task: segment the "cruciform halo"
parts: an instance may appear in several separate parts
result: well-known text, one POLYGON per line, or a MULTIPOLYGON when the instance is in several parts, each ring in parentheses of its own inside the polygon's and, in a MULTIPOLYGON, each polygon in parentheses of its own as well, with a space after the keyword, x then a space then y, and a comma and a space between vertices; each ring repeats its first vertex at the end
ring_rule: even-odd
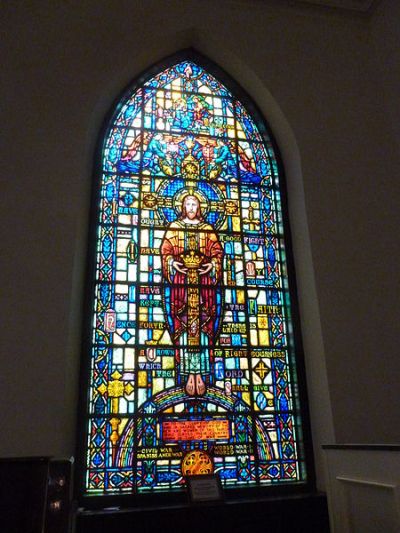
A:
POLYGON ((205 219, 210 209, 210 204, 209 200, 202 192, 195 188, 187 187, 181 189, 174 195, 173 200, 173 206, 176 213, 179 218, 181 212, 183 199, 188 196, 194 196, 199 202, 202 214, 205 219))

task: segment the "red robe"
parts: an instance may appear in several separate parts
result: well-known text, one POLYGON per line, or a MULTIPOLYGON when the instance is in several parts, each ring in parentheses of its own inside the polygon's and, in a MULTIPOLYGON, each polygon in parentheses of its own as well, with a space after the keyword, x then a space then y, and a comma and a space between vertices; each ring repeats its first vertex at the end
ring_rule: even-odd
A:
MULTIPOLYGON (((164 281, 164 298, 168 329, 174 344, 181 346, 185 341, 182 335, 186 334, 186 343, 188 338, 199 337, 197 349, 203 348, 213 348, 217 338, 219 326, 221 320, 222 292, 220 285, 222 274, 222 265, 223 249, 211 225, 202 222, 195 224, 187 224, 182 221, 176 221, 171 223, 165 235, 161 246, 162 264, 162 269, 164 281), (190 319, 188 311, 188 274, 182 274, 173 268, 172 261, 177 261, 185 265, 183 256, 189 254, 191 249, 201 258, 201 264, 212 263, 213 267, 207 274, 201 275, 197 270, 195 275, 198 281, 197 290, 192 291, 192 297, 197 298, 198 316, 194 321, 190 319), (192 332, 188 332, 188 324, 191 324, 192 332)), ((197 347, 192 345, 192 350, 197 347)))

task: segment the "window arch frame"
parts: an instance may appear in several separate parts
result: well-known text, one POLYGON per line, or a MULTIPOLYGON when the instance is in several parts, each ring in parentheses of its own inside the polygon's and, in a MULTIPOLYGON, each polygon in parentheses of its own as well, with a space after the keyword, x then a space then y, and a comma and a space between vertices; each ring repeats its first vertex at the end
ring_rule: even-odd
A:
POLYGON ((229 487, 229 495, 234 498, 238 498, 282 495, 315 490, 315 472, 306 380, 305 364, 297 290, 295 265, 289 219, 289 212, 286 179, 282 157, 273 133, 267 121, 252 97, 222 68, 207 57, 192 48, 187 48, 154 63, 133 79, 114 100, 105 116, 99 132, 95 148, 91 192, 85 283, 83 299, 83 323, 82 350, 80 374, 78 418, 76 442, 76 460, 75 493, 80 503, 88 508, 100 508, 109 504, 125 506, 185 502, 187 498, 183 492, 160 492, 147 494, 85 495, 84 481, 86 453, 87 409, 90 386, 90 365, 91 361, 93 306, 96 282, 97 255, 96 251, 98 235, 100 207, 101 179, 103 172, 104 143, 112 123, 123 103, 150 79, 181 61, 193 61, 224 85, 243 106, 258 128, 264 144, 268 141, 272 147, 278 169, 283 235, 285 246, 285 260, 289 289, 290 303, 293 347, 288 348, 292 381, 291 385, 294 405, 293 416, 299 415, 301 420, 296 422, 298 430, 297 440, 302 453, 302 460, 306 469, 306 480, 290 483, 261 485, 246 487, 229 487))

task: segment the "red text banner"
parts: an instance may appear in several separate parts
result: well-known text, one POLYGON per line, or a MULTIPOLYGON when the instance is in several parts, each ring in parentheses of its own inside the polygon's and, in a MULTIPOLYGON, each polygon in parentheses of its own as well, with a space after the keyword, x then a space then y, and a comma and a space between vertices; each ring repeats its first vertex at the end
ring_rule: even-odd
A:
POLYGON ((171 421, 163 422, 162 428, 164 441, 180 441, 203 440, 210 440, 229 439, 229 420, 214 420, 206 421, 202 421, 171 421))

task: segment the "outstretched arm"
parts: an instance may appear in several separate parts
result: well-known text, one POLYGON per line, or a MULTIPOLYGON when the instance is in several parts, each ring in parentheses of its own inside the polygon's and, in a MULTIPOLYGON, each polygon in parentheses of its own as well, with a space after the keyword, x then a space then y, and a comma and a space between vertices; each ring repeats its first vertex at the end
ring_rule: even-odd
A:
POLYGON ((200 275, 204 275, 209 274, 212 279, 212 283, 216 284, 220 279, 222 271, 222 266, 223 250, 221 245, 216 234, 211 232, 208 236, 208 240, 206 250, 206 256, 211 259, 206 263, 204 263, 199 271, 200 275))
POLYGON ((162 259, 162 269, 164 277, 171 283, 173 282, 174 275, 177 271, 185 275, 187 274, 187 269, 179 259, 176 254, 176 248, 172 243, 176 237, 175 232, 171 231, 167 231, 162 242, 161 249, 160 248, 162 259))
POLYGON ((210 263, 204 263, 200 269, 199 270, 200 275, 204 275, 208 273, 212 270, 214 266, 212 262, 208 262, 210 263))
POLYGON ((183 263, 175 260, 172 260, 170 263, 171 267, 183 274, 186 274, 188 270, 187 268, 183 266, 183 263))

